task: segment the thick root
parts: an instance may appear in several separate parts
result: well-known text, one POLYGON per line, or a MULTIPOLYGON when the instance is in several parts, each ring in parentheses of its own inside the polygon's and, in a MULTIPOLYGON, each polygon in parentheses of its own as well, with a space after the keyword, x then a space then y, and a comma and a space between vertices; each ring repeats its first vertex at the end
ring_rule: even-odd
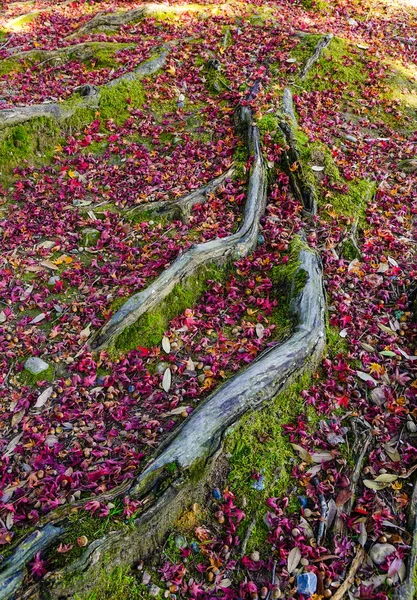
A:
POLYGON ((254 161, 249 178, 246 203, 243 223, 238 232, 224 238, 212 240, 195 246, 180 256, 147 288, 131 297, 113 316, 109 321, 90 341, 90 348, 95 351, 109 346, 126 328, 134 323, 145 313, 153 309, 170 294, 176 285, 184 281, 208 264, 220 264, 230 260, 235 260, 247 255, 254 249, 257 243, 260 220, 265 210, 267 181, 265 164, 261 152, 258 127, 252 125, 251 112, 246 109, 240 109, 237 119, 240 128, 244 128, 246 132, 247 144, 254 157, 254 161))

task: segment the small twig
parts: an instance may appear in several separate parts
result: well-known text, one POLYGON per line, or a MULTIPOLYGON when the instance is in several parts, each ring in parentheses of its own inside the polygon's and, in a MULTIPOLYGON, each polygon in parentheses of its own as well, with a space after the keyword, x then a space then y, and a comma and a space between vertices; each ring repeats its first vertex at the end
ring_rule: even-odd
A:
POLYGON ((249 526, 244 539, 242 543, 241 552, 241 557, 245 556, 247 545, 248 543, 253 530, 256 524, 256 520, 257 519, 253 518, 249 526))
POLYGON ((14 34, 12 34, 8 40, 1 46, 0 45, 0 50, 1 50, 8 46, 8 45, 14 37, 14 34))
POLYGON ((0 389, 5 386, 10 375, 16 363, 16 361, 11 364, 7 373, 3 381, 0 385, 0 389))
POLYGON ((358 547, 356 555, 352 562, 347 578, 337 590, 333 596, 332 600, 342 600, 345 594, 350 588, 353 584, 356 573, 363 562, 365 557, 365 552, 362 547, 358 547))

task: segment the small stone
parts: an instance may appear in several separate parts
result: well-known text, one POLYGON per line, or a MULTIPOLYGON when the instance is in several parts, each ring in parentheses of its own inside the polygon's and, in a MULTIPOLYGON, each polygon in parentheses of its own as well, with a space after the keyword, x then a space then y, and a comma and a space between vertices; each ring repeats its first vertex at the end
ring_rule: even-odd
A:
POLYGON ((324 598, 330 598, 332 595, 332 591, 330 589, 326 589, 324 592, 324 598))
POLYGON ((161 588, 154 584, 152 584, 149 590, 149 596, 154 597, 160 596, 159 595, 161 591, 161 588))
POLYGON ((212 494, 215 500, 221 500, 222 496, 222 495, 219 488, 217 487, 213 489, 212 494))
POLYGON ((348 24, 353 27, 354 27, 358 26, 358 22, 353 18, 349 18, 348 20, 348 24))
POLYGON ((414 422, 410 421, 407 421, 406 426, 407 430, 412 433, 415 433, 417 430, 417 426, 414 422))
POLYGON ((262 491, 265 487, 265 482, 264 477, 262 474, 259 479, 253 482, 251 485, 252 488, 258 491, 262 491))
POLYGON ((149 584, 151 580, 151 576, 149 572, 145 571, 143 574, 142 579, 142 583, 143 585, 147 585, 149 584))
POLYGON ((381 565, 385 561, 387 557, 394 553, 396 549, 392 544, 386 543, 387 544, 379 543, 375 543, 369 551, 369 555, 372 561, 377 565, 381 565))
POLYGON ((100 238, 101 234, 97 229, 91 228, 87 227, 89 228, 85 228, 81 231, 82 237, 82 246, 85 247, 95 246, 100 238))
POLYGON ((351 135, 347 135, 345 136, 346 140, 356 143, 355 142, 359 141, 357 139, 357 138, 351 135))
POLYGON ((258 551, 253 551, 250 556, 251 560, 255 562, 258 562, 260 559, 260 555, 258 551))
POLYGON ((48 280, 48 285, 53 286, 60 281, 60 277, 58 276, 51 276, 48 280))
POLYGON ((156 370, 160 373, 164 373, 169 366, 168 363, 164 362, 162 362, 158 364, 156 370))
POLYGON ((175 544, 178 549, 184 548, 187 546, 187 542, 184 536, 178 535, 175 538, 175 544))
POLYGON ((307 597, 308 597, 315 593, 317 588, 317 575, 311 572, 308 572, 297 576, 297 592, 307 597))
POLYGON ((312 516, 312 511, 310 509, 306 508, 304 511, 304 515, 307 519, 308 518, 312 516))
POLYGON ((49 364, 44 361, 38 357, 31 357, 27 359, 24 365, 25 370, 34 375, 37 375, 49 369, 49 364))
POLYGON ((302 558, 300 562, 301 565, 304 566, 304 567, 309 565, 309 560, 305 558, 302 558))
POLYGON ((268 588, 264 586, 263 586, 260 591, 260 597, 263 599, 265 599, 268 594, 268 588))
POLYGON ((281 597, 282 593, 280 589, 278 588, 276 588, 272 593, 272 598, 275 600, 279 599, 281 597))

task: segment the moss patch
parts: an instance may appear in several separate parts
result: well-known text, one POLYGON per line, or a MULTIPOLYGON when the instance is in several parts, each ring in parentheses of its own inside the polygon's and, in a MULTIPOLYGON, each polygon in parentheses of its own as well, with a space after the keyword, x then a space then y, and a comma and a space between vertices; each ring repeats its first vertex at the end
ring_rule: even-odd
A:
POLYGON ((138 579, 128 567, 120 566, 112 570, 102 570, 93 589, 85 594, 79 595, 75 593, 74 600, 118 600, 122 599, 131 600, 140 600, 138 599, 148 600, 150 596, 147 587, 140 583, 138 579))
POLYGON ((145 314, 133 325, 127 328, 121 334, 117 339, 115 345, 116 351, 133 349, 139 346, 150 348, 159 344, 171 320, 188 308, 192 308, 201 296, 208 288, 211 281, 222 281, 226 275, 226 269, 215 266, 208 266, 201 269, 199 273, 191 277, 181 285, 176 285, 173 290, 168 296, 155 310, 145 314))
POLYGON ((301 391, 309 387, 309 375, 304 375, 298 382, 292 385, 263 410, 246 415, 226 439, 226 450, 230 455, 230 472, 228 480, 233 491, 239 498, 245 497, 247 502, 245 510, 246 517, 239 526, 239 536, 244 537, 250 523, 255 518, 255 524, 247 548, 247 554, 253 549, 261 551, 265 546, 268 530, 263 520, 267 508, 265 503, 268 497, 280 497, 288 493, 295 495, 295 490, 289 488, 292 484, 291 471, 296 462, 296 456, 282 427, 300 414, 306 412, 313 431, 317 427, 318 415, 312 407, 304 407, 301 391), (264 489, 253 489, 257 481, 252 477, 256 472, 263 477, 264 489))

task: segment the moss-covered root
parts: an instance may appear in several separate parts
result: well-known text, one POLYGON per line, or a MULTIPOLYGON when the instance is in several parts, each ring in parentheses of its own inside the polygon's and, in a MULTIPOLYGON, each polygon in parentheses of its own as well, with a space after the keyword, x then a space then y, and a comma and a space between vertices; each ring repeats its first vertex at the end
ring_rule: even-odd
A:
POLYGON ((228 179, 232 178, 236 170, 232 165, 226 172, 210 181, 206 184, 195 190, 173 201, 164 201, 151 203, 137 206, 126 211, 130 218, 139 219, 143 220, 149 218, 154 215, 163 217, 168 216, 172 218, 178 218, 186 223, 192 211, 193 206, 206 203, 210 195, 214 192, 228 179))
POLYGON ((196 462, 211 456, 217 451, 224 433, 228 428, 246 413, 261 407, 272 399, 295 379, 310 369, 315 368, 322 356, 325 346, 325 302, 323 288, 321 264, 318 255, 302 245, 297 257, 299 266, 295 268, 292 278, 295 296, 292 306, 297 319, 297 325, 291 337, 282 344, 274 347, 262 355, 247 368, 226 382, 203 402, 163 446, 159 455, 142 474, 133 489, 133 493, 142 494, 152 484, 153 474, 157 477, 165 465, 176 464, 183 471, 192 467, 196 462), (301 292, 296 294, 303 277, 307 278, 301 292))
POLYGON ((405 581, 398 587, 396 589, 393 596, 394 600, 415 600, 417 592, 417 483, 415 483, 412 498, 410 504, 410 511, 408 521, 408 526, 409 530, 412 535, 412 542, 411 551, 409 555, 407 566, 407 575, 405 581))
POLYGON ((329 46, 330 43, 333 38, 333 34, 326 34, 319 40, 314 50, 313 54, 309 57, 301 71, 300 76, 301 80, 305 79, 314 64, 319 60, 324 49, 329 46))
POLYGON ((49 117, 58 121, 63 121, 73 117, 78 113, 85 115, 90 110, 93 119, 94 109, 99 108, 102 102, 102 97, 108 95, 110 89, 113 94, 121 89, 126 91, 124 87, 127 83, 135 81, 152 74, 161 69, 165 64, 168 53, 170 49, 170 44, 166 44, 162 48, 158 56, 142 63, 133 71, 110 81, 101 88, 89 85, 82 86, 77 94, 66 102, 34 105, 22 107, 17 107, 0 111, 0 130, 21 124, 34 119, 49 117))

